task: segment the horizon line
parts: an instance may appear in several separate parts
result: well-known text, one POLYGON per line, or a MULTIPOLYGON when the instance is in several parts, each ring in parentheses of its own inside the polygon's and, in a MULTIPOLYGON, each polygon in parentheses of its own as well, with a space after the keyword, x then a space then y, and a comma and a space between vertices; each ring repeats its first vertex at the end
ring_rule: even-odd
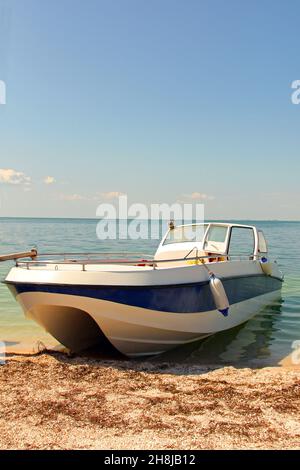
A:
MULTIPOLYGON (((37 219, 48 220, 46 219, 59 220, 104 220, 98 217, 75 217, 53 216, 0 216, 0 220, 3 219, 37 219)), ((203 221, 214 221, 212 222, 221 221, 254 221, 277 222, 300 222, 300 219, 267 219, 262 218, 258 219, 254 218, 240 218, 227 218, 223 219, 219 218, 208 218, 203 221)), ((171 219, 155 218, 141 219, 137 219, 133 218, 123 219, 125 218, 107 219, 105 220, 143 220, 164 221, 168 221, 171 219)), ((177 220, 183 220, 181 219, 174 219, 177 220)))

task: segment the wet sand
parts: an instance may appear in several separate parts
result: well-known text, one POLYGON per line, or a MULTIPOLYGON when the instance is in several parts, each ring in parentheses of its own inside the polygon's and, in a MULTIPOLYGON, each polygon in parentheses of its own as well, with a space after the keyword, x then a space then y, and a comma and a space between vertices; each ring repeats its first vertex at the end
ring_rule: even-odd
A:
POLYGON ((82 358, 70 358, 60 353, 41 353, 35 356, 11 356, 5 365, 0 366, 0 426, 0 449, 257 449, 300 449, 300 370, 289 368, 239 369, 231 367, 205 367, 116 360, 105 360, 82 358))

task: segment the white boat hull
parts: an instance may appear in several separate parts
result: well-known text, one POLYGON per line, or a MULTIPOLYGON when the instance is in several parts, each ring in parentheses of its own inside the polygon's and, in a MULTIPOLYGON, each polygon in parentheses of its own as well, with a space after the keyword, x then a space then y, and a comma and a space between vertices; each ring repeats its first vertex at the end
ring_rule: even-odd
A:
POLYGON ((73 351, 79 351, 108 340, 119 352, 131 357, 158 354, 179 346, 231 328, 244 323, 279 296, 282 282, 277 266, 273 266, 273 276, 264 275, 258 262, 239 262, 211 263, 210 267, 221 278, 230 303, 229 315, 225 317, 216 308, 209 287, 207 270, 202 266, 189 266, 177 268, 152 270, 147 267, 135 267, 127 272, 115 268, 108 272, 106 266, 102 272, 86 271, 65 271, 49 269, 31 269, 13 268, 5 280, 21 305, 27 317, 34 320, 42 326, 59 341, 73 351))
POLYGON ((28 318, 37 322, 59 341, 74 351, 82 350, 99 343, 99 332, 92 323, 87 322, 87 314, 93 319, 105 336, 114 347, 123 354, 133 357, 158 354, 187 343, 195 341, 224 330, 232 328, 245 322, 255 315, 263 307, 279 297, 280 289, 234 304, 230 308, 230 315, 225 317, 217 310, 212 310, 205 312, 186 313, 162 312, 108 301, 77 296, 57 294, 33 293, 23 293, 18 295, 17 299, 22 306, 28 318))

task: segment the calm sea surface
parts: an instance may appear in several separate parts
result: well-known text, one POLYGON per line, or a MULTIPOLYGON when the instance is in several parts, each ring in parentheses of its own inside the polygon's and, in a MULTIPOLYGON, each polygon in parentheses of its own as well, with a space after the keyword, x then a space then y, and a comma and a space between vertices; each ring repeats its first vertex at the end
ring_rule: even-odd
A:
MULTIPOLYGON (((253 366, 276 365, 292 352, 292 343, 300 338, 300 222, 254 221, 245 221, 241 223, 255 224, 263 229, 268 239, 270 256, 278 261, 279 265, 285 276, 281 299, 259 311, 255 317, 243 325, 193 344, 184 346, 155 359, 155 361, 168 360, 201 364, 210 363, 238 364, 253 366)), ((24 219, 0 218, 0 253, 20 251, 37 245, 39 252, 74 251, 139 251, 153 255, 158 244, 158 240, 114 241, 101 241, 97 239, 96 232, 97 220, 69 219, 24 219)), ((57 345, 56 341, 33 322, 25 319, 21 309, 12 297, 6 286, 0 283, 0 340, 6 342, 8 350, 37 350, 39 340, 49 347, 57 345)), ((0 263, 0 276, 2 281, 13 263, 0 263)), ((157 232, 159 227, 157 222, 157 232)))

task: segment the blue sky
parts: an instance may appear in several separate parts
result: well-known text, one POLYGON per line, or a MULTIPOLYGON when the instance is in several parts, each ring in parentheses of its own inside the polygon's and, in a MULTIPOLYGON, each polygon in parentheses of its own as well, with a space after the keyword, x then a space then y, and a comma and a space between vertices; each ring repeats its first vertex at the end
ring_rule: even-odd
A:
POLYGON ((0 216, 43 216, 94 217, 98 203, 112 199, 119 193, 128 194, 129 201, 145 203, 174 202, 180 200, 204 202, 207 218, 299 219, 300 177, 299 139, 300 107, 291 103, 291 83, 300 78, 299 33, 300 3, 263 0, 248 2, 235 1, 167 0, 42 0, 0 0, 0 79, 5 81, 7 89, 6 105, 0 105, 0 216))

